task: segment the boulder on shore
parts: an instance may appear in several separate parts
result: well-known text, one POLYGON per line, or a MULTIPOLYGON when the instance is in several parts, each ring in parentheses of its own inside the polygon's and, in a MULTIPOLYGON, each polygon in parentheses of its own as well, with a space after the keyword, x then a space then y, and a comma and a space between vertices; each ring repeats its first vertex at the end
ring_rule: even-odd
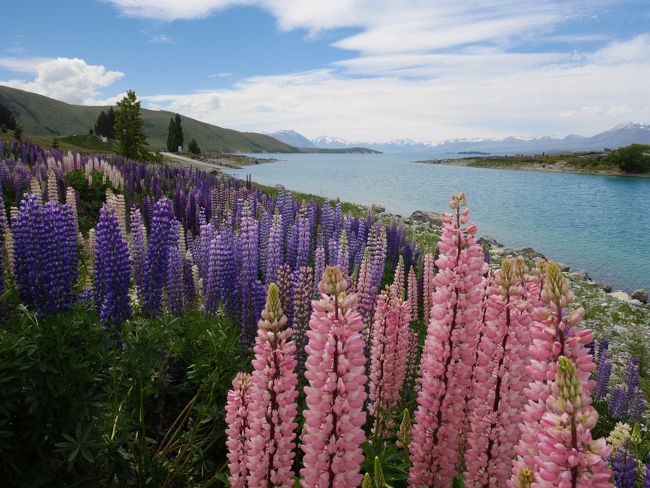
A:
POLYGON ((568 264, 560 262, 556 262, 557 266, 559 267, 562 272, 569 272, 571 268, 570 267, 568 264))
POLYGON ((648 291, 645 289, 635 289, 630 298, 635 299, 643 303, 648 303, 648 291))
POLYGON ((423 223, 439 227, 442 226, 443 220, 442 222, 443 215, 442 213, 430 211, 423 211, 417 210, 413 212, 409 218, 412 221, 418 223, 423 223))
POLYGON ((486 245, 491 248, 498 247, 502 247, 502 244, 492 237, 487 235, 480 237, 479 242, 482 244, 486 245))
POLYGON ((518 250, 517 252, 522 258, 533 260, 531 259, 540 258, 546 261, 546 257, 541 253, 532 248, 528 247, 518 250))
POLYGON ((611 293, 613 289, 612 285, 608 283, 597 282, 596 285, 597 287, 601 289, 607 293, 611 293))
POLYGON ((371 208, 372 213, 382 213, 386 211, 385 206, 384 206, 380 204, 373 204, 372 203, 371 208))

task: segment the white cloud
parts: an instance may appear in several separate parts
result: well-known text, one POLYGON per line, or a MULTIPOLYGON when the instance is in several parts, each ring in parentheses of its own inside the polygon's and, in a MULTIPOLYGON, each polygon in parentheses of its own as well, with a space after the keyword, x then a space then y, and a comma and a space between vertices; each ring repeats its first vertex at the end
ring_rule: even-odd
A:
POLYGON ((58 57, 60 58, 0 58, 0 67, 16 72, 31 74, 35 78, 31 81, 20 79, 12 79, 0 82, 0 84, 34 92, 71 103, 80 104, 89 104, 96 103, 101 89, 109 86, 124 76, 123 72, 107 70, 103 65, 89 65, 83 59, 58 57))
POLYGON ((218 72, 220 73, 215 73, 208 76, 208 78, 222 78, 231 77, 233 73, 229 72, 218 72))
POLYGON ((170 37, 164 34, 158 33, 159 34, 155 34, 150 37, 149 42, 153 43, 154 44, 172 44, 175 42, 170 37))
MULTIPOLYGON (((650 109, 650 59, 639 56, 623 56, 630 61, 622 63, 617 53, 641 53, 650 46, 650 39, 643 36, 624 43, 615 43, 594 54, 575 59, 563 54, 537 55, 528 60, 526 56, 497 53, 481 55, 474 54, 410 60, 419 62, 433 72, 430 64, 443 66, 435 75, 413 78, 385 75, 378 76, 360 75, 350 76, 335 69, 325 69, 279 76, 257 76, 240 81, 233 88, 186 94, 172 94, 144 97, 147 102, 216 124, 241 130, 271 131, 292 128, 312 137, 324 134, 372 142, 402 137, 434 142, 453 137, 501 137, 509 135, 534 136, 575 133, 590 135, 619 123, 631 120, 647 120, 650 109), (459 72, 467 60, 469 68, 468 72, 459 72)), ((378 66, 383 59, 375 59, 378 66)))

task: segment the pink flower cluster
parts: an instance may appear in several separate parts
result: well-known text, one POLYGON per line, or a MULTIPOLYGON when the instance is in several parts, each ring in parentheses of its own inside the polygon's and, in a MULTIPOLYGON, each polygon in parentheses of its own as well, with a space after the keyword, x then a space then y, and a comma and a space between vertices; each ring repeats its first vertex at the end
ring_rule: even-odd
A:
POLYGON ((611 473, 606 460, 612 449, 607 446, 604 438, 592 440, 591 429, 596 425, 598 414, 592 406, 588 393, 583 389, 576 366, 573 361, 562 355, 557 364, 556 380, 551 384, 551 394, 546 402, 546 412, 542 415, 539 442, 539 453, 536 459, 535 481, 531 484, 531 488, 603 488, 612 486, 609 481, 611 473))
POLYGON ((432 304, 431 300, 434 288, 433 280, 435 273, 435 262, 433 254, 428 253, 424 255, 423 274, 423 321, 428 324, 430 317, 430 313, 432 304))
POLYGON ((319 285, 322 299, 314 302, 308 335, 306 371, 305 376, 309 383, 305 388, 307 408, 304 412, 305 424, 302 447, 304 454, 301 485, 306 488, 359 486, 362 480, 359 470, 363 457, 361 446, 365 439, 363 428, 366 419, 363 407, 366 398, 365 387, 366 379, 365 370, 364 343, 361 336, 363 325, 361 317, 355 310, 357 299, 354 294, 346 295, 347 283, 338 267, 328 266, 319 285))
POLYGON ((465 404, 470 392, 470 382, 479 332, 478 327, 482 300, 480 283, 482 283, 483 253, 474 236, 477 229, 475 225, 466 225, 469 218, 469 209, 461 210, 467 203, 463 193, 452 196, 451 207, 456 215, 445 215, 441 239, 438 245, 440 256, 436 263, 439 271, 432 282, 436 288, 431 298, 432 303, 426 341, 420 367, 421 388, 418 393, 410 451, 412 466, 409 475, 409 486, 451 486, 452 480, 458 469, 459 451, 462 439, 461 430, 465 420, 465 404))
POLYGON ((379 432, 389 425, 384 425, 385 418, 394 414, 400 400, 405 377, 410 335, 410 325, 411 318, 410 304, 394 294, 396 290, 391 287, 387 289, 378 296, 375 312, 375 319, 373 324, 370 375, 370 382, 368 411, 375 419, 375 430, 379 432))
POLYGON ((522 414, 521 437, 516 450, 517 457, 513 464, 512 476, 507 485, 511 487, 517 487, 520 470, 526 467, 535 474, 538 470, 539 439, 544 429, 541 424, 541 419, 547 409, 547 401, 551 393, 551 383, 555 380, 557 363, 560 356, 565 356, 575 364, 577 376, 587 396, 594 387, 594 381, 589 378, 596 367, 587 345, 594 339, 591 330, 576 328, 584 314, 584 309, 580 308, 570 312, 566 308, 573 300, 573 294, 556 263, 549 262, 543 266, 544 280, 528 287, 533 291, 530 301, 534 303, 538 295, 541 305, 533 311, 534 322, 531 329, 532 343, 531 350, 532 358, 527 368, 531 381, 525 391, 528 402, 522 414))
POLYGON ((525 368, 530 356, 529 350, 530 338, 528 331, 531 321, 530 313, 532 307, 524 300, 525 292, 523 283, 516 278, 514 261, 505 259, 494 277, 494 283, 488 291, 485 309, 485 320, 481 336, 473 378, 472 393, 468 408, 470 430, 467 435, 468 449, 465 455, 467 470, 465 474, 465 487, 503 487, 510 474, 514 447, 519 438, 520 413, 525 402, 523 391, 529 380, 525 368))
POLYGON ((247 453, 246 444, 249 433, 250 421, 248 408, 251 401, 251 374, 241 372, 237 374, 232 382, 233 389, 228 392, 226 408, 226 432, 227 439, 226 443, 228 450, 227 458, 229 462, 228 466, 230 474, 228 480, 232 488, 243 488, 247 486, 246 481, 248 473, 247 466, 247 453))

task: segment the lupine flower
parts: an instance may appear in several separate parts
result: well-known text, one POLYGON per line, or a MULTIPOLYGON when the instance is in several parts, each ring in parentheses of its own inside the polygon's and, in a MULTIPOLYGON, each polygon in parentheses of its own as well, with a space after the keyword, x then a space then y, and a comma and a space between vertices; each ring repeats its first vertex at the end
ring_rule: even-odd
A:
POLYGON ((360 334, 363 327, 361 316, 355 311, 356 295, 346 295, 347 284, 338 268, 327 267, 319 286, 322 296, 321 300, 314 301, 308 336, 306 371, 305 376, 310 385, 305 388, 307 408, 304 412, 305 422, 305 431, 301 448, 304 454, 301 485, 306 488, 323 487, 347 487, 358 486, 363 479, 359 471, 363 458, 361 445, 364 441, 363 426, 365 422, 363 407, 366 397, 364 386, 366 382, 365 370, 364 345, 360 334))
POLYGON ((374 430, 381 433, 384 428, 391 427, 386 422, 386 417, 392 415, 400 400, 400 396, 404 381, 409 337, 410 307, 409 302, 403 302, 395 293, 395 288, 391 287, 378 295, 372 332, 372 345, 371 354, 369 400, 368 411, 375 419, 374 430))
POLYGON ((271 225, 267 242, 266 253, 266 262, 265 275, 266 283, 276 282, 278 277, 278 271, 281 264, 282 254, 282 216, 276 211, 271 220, 271 225))
POLYGON ((433 254, 429 253, 424 255, 423 278, 423 320, 427 325, 429 322, 432 302, 431 300, 434 288, 433 281, 435 270, 435 262, 433 254))
POLYGON ((70 207, 72 211, 74 217, 75 229, 78 234, 79 230, 78 225, 78 220, 77 201, 75 189, 71 187, 66 187, 66 202, 70 207))
POLYGON ((306 333, 308 328, 311 311, 311 306, 313 274, 311 267, 301 267, 294 275, 294 280, 292 292, 293 318, 292 324, 294 341, 295 339, 298 370, 303 371, 306 358, 306 353, 305 349, 306 343, 306 333))
POLYGON ((528 332, 531 308, 525 300, 525 290, 516 278, 513 261, 505 259, 494 277, 494 283, 489 291, 485 322, 478 347, 478 353, 473 373, 472 395, 468 407, 470 431, 467 435, 469 448, 464 456, 467 469, 465 476, 465 487, 504 486, 510 474, 514 448, 520 433, 518 427, 521 411, 525 403, 523 391, 529 380, 525 367, 529 360, 530 337, 528 332))
POLYGON ((162 291, 167 273, 169 256, 169 249, 172 243, 171 233, 172 227, 172 211, 170 199, 162 198, 155 205, 153 211, 150 236, 144 265, 143 296, 143 309, 148 316, 156 316, 162 314, 162 291))
POLYGON ((278 280, 277 284, 282 308, 290 323, 291 323, 291 293, 293 281, 293 277, 290 265, 286 263, 281 265, 278 272, 278 280))
POLYGON ((576 365, 567 357, 561 356, 557 363, 556 378, 551 385, 551 394, 546 401, 546 410, 541 419, 542 428, 538 437, 539 449, 535 464, 535 486, 542 488, 588 486, 595 488, 611 486, 609 482, 611 474, 606 459, 611 450, 604 439, 592 440, 591 429, 596 425, 598 414, 591 405, 588 393, 584 391, 582 384, 578 376, 576 365))
POLYGON ((106 330, 113 324, 119 332, 122 323, 130 317, 131 311, 129 300, 129 281, 131 272, 129 258, 128 247, 121 233, 118 221, 113 208, 105 205, 100 210, 100 215, 96 231, 94 289, 94 299, 103 326, 106 330))
POLYGON ((258 326, 258 333, 254 349, 255 355, 253 362, 251 400, 248 410, 250 426, 247 456, 248 486, 293 487, 292 465, 294 456, 297 406, 297 377, 295 371, 295 343, 290 340, 292 331, 286 327, 287 319, 282 310, 277 285, 270 284, 267 301, 258 326))
POLYGON ((410 416, 408 408, 404 408, 402 418, 399 429, 397 433, 397 438, 396 443, 397 447, 404 449, 408 449, 410 444, 411 436, 410 437, 411 429, 411 425, 410 416))
POLYGON ((639 385, 639 362, 637 358, 632 358, 628 365, 625 383, 619 386, 611 393, 609 401, 609 407, 610 413, 614 419, 632 423, 639 422, 644 410, 644 397, 639 385))
POLYGON ((318 287, 326 266, 325 255, 325 251, 322 245, 318 245, 315 252, 314 272, 314 276, 313 297, 318 298, 319 294, 318 287))
POLYGON ((180 252, 176 245, 170 245, 169 252, 165 287, 169 311, 175 315, 179 315, 183 313, 185 306, 185 295, 183 275, 183 264, 180 252))
POLYGON ((259 245, 258 222, 253 218, 248 202, 244 203, 240 225, 241 258, 240 275, 241 303, 241 315, 242 337, 244 344, 248 344, 252 343, 255 329, 255 321, 253 301, 255 281, 257 280, 258 273, 259 245))
POLYGON ((419 313, 418 310, 419 305, 418 294, 418 283, 417 278, 414 267, 412 266, 409 272, 408 279, 408 300, 410 304, 411 308, 411 321, 417 321, 419 313))
POLYGON ((643 488, 650 488, 650 454, 649 454, 646 461, 646 468, 645 477, 644 481, 643 488))
POLYGON ((393 284, 392 283, 393 292, 397 297, 402 297, 405 289, 405 283, 404 264, 402 256, 399 256, 398 264, 395 270, 393 284))
POLYGON ((508 483, 509 487, 517 486, 520 470, 526 467, 535 472, 539 468, 535 464, 539 450, 539 437, 543 430, 540 420, 546 409, 546 401, 551 393, 550 382, 555 379, 555 370, 559 356, 566 355, 576 366, 576 373, 585 392, 589 394, 596 384, 590 377, 596 366, 587 346, 593 339, 593 334, 589 329, 577 329, 577 325, 582 319, 585 309, 579 308, 568 314, 566 308, 573 300, 574 296, 556 263, 548 262, 543 267, 545 274, 540 293, 535 288, 527 292, 528 300, 535 304, 538 296, 540 305, 533 313, 534 322, 530 332, 533 339, 531 350, 532 360, 527 368, 532 381, 524 391, 528 401, 522 416, 520 441, 516 449, 517 457, 513 463, 512 476, 508 483))
POLYGON ((611 467, 613 474, 614 483, 617 488, 634 488, 637 465, 633 450, 629 441, 614 449, 609 458, 611 467))
POLYGON ((226 429, 225 433, 227 437, 226 444, 228 451, 227 455, 229 472, 228 480, 232 488, 246 488, 248 472, 246 464, 248 458, 247 447, 251 420, 249 409, 251 401, 251 374, 239 372, 232 381, 233 389, 228 391, 226 409, 226 429))
POLYGON ((52 170, 48 170, 47 177, 47 201, 52 202, 59 203, 59 195, 57 179, 55 174, 52 170))
POLYGON ((311 251, 311 237, 307 212, 306 205, 303 203, 297 222, 297 236, 298 240, 296 254, 295 270, 300 268, 307 265, 311 251))
POLYGON ((130 252, 134 282, 140 291, 143 285, 143 281, 144 265, 146 253, 146 232, 141 213, 137 207, 132 207, 130 214, 130 227, 131 233, 130 248, 130 252))
POLYGON ((596 400, 601 400, 605 398, 608 392, 612 368, 611 353, 608 348, 609 344, 608 340, 602 337, 599 342, 597 361, 597 368, 595 374, 596 387, 593 392, 593 395, 596 400))
POLYGON ((607 443, 614 449, 618 448, 630 440, 631 436, 631 429, 629 425, 625 423, 618 422, 614 428, 610 433, 607 439, 607 443))
POLYGON ((349 275, 349 250, 347 234, 345 229, 343 229, 340 235, 338 246, 338 252, 337 263, 341 270, 343 276, 347 278, 349 275))
POLYGON ((19 213, 12 218, 14 270, 17 288, 22 301, 34 305, 39 312, 45 314, 53 314, 67 309, 72 301, 72 287, 77 278, 77 239, 71 207, 53 202, 48 202, 44 205, 39 204, 34 195, 26 194, 21 202, 19 213))
POLYGON ((358 310, 364 324, 363 335, 366 342, 370 342, 370 332, 371 324, 374 312, 376 290, 372 284, 371 267, 369 254, 366 252, 359 271, 359 277, 356 289, 358 300, 358 310))
POLYGON ((450 486, 456 471, 458 452, 461 441, 460 429, 465 422, 465 402, 470 390, 470 380, 474 354, 478 337, 478 321, 482 299, 479 284, 482 279, 482 252, 474 237, 476 226, 472 225, 465 227, 469 218, 469 210, 460 210, 466 203, 463 193, 452 196, 451 206, 456 215, 445 215, 441 239, 438 245, 441 253, 437 263, 440 270, 434 279, 436 290, 432 296, 433 304, 420 369, 420 389, 417 400, 418 406, 415 412, 410 453, 412 465, 409 475, 409 486, 450 486))

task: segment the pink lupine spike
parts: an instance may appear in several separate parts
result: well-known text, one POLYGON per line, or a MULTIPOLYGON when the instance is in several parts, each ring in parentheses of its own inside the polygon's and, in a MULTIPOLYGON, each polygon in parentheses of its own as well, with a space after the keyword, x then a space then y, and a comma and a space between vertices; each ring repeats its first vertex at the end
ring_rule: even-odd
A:
POLYGON ((404 263, 403 258, 400 254, 398 264, 395 270, 393 283, 392 286, 392 293, 397 297, 402 297, 405 289, 405 284, 404 263))
POLYGON ((239 372, 232 381, 233 389, 228 392, 226 408, 226 431, 228 452, 227 456, 229 472, 228 480, 232 488, 245 488, 248 471, 246 466, 247 454, 246 441, 248 437, 250 426, 249 407, 251 399, 251 376, 247 373, 239 372))
POLYGON ((429 322, 432 303, 431 299, 432 297, 434 287, 433 280, 435 273, 435 262, 433 254, 428 253, 424 256, 423 275, 423 320, 427 325, 429 322))
POLYGON ((367 379, 365 373, 364 343, 361 336, 363 325, 361 317, 356 311, 357 295, 346 293, 347 283, 338 267, 328 266, 319 285, 322 299, 314 302, 308 335, 306 371, 305 376, 309 383, 305 388, 307 408, 304 412, 305 428, 301 449, 304 453, 301 485, 306 488, 356 487, 362 482, 360 467, 363 460, 361 445, 365 439, 363 428, 365 417, 363 406, 366 398, 365 385, 367 379))
POLYGON ((517 427, 525 400, 523 390, 528 381, 525 366, 528 362, 530 338, 528 330, 531 320, 531 308, 524 299, 525 289, 518 283, 513 260, 506 259, 496 273, 485 302, 485 320, 480 339, 473 376, 472 394, 468 409, 470 430, 467 435, 468 449, 465 455, 467 470, 465 474, 465 487, 503 487, 510 475, 514 447, 519 438, 519 431, 517 427))
POLYGON ((533 324, 530 331, 532 339, 531 351, 531 361, 527 369, 531 381, 524 392, 528 400, 521 415, 522 420, 520 424, 521 436, 515 451, 518 457, 513 461, 512 475, 507 485, 512 488, 518 486, 519 472, 526 467, 535 473, 537 469, 536 462, 539 452, 539 444, 538 440, 542 430, 541 419, 546 409, 546 402, 551 393, 551 382, 555 380, 557 361, 563 354, 575 364, 577 376, 586 394, 590 393, 596 383, 590 377, 596 366, 587 345, 594 339, 591 330, 578 328, 577 324, 581 321, 584 311, 581 307, 569 313, 567 307, 573 300, 573 294, 559 268, 554 262, 548 262, 532 273, 539 273, 542 268, 545 276, 542 283, 537 277, 537 284, 531 287, 526 286, 528 299, 532 303, 541 303, 533 312, 533 324))
POLYGON ((411 310, 411 321, 417 321, 418 317, 419 298, 418 295, 418 284, 417 277, 415 271, 414 266, 411 266, 408 277, 408 300, 410 304, 411 310))
POLYGON ((292 468, 294 455, 297 406, 295 343, 290 340, 292 330, 286 327, 287 319, 281 308, 278 287, 272 283, 269 287, 267 302, 258 325, 258 333, 254 347, 255 357, 252 362, 254 369, 252 376, 251 401, 249 408, 249 417, 251 421, 247 445, 248 486, 292 487, 294 474, 292 468))
POLYGON ((401 391, 404 383, 409 342, 410 305, 394 295, 395 289, 392 287, 387 289, 378 296, 375 311, 375 319, 373 324, 369 392, 370 402, 368 406, 368 411, 375 419, 374 428, 377 433, 384 433, 392 424, 387 423, 387 419, 393 416, 400 400, 401 391))
POLYGON ((420 386, 410 448, 412 467, 409 473, 409 487, 450 486, 457 469, 462 427, 465 423, 465 403, 470 391, 470 380, 478 336, 478 327, 482 297, 480 284, 482 280, 483 254, 473 235, 475 227, 465 228, 469 217, 469 210, 461 210, 466 203, 464 195, 452 195, 451 207, 456 215, 445 215, 441 239, 438 244, 440 256, 436 263, 440 271, 433 280, 436 290, 431 296, 432 304, 427 334, 420 369, 420 386))
POLYGON ((574 362, 562 355, 558 361, 555 381, 551 385, 551 393, 545 403, 546 408, 540 422, 542 427, 539 437, 539 451, 535 460, 534 481, 532 485, 536 488, 569 487, 582 487, 603 488, 612 486, 609 481, 611 474, 607 460, 611 450, 607 445, 604 438, 592 440, 591 429, 596 425, 598 414, 592 406, 589 393, 585 391, 579 378, 580 374, 574 362))

